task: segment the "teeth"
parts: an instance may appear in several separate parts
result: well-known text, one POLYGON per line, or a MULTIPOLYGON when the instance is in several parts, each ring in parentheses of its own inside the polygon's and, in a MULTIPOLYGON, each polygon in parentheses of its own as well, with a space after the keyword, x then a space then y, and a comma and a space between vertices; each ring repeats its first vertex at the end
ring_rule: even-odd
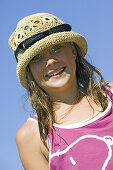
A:
POLYGON ((51 76, 55 76, 56 75, 62 71, 63 71, 63 67, 62 69, 53 73, 48 75, 50 77, 51 76))

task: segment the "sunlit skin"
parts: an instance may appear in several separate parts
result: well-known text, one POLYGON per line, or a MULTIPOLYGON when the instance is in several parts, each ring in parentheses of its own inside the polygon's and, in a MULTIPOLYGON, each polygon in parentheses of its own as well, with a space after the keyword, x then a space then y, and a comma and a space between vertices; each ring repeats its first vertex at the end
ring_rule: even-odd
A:
POLYGON ((65 101, 67 96, 69 102, 69 99, 73 100, 74 96, 73 94, 77 95, 77 88, 76 71, 76 66, 75 62, 76 56, 76 51, 72 52, 72 45, 69 43, 62 43, 64 44, 60 44, 53 46, 52 46, 48 49, 44 50, 41 54, 37 54, 37 56, 30 62, 29 66, 32 73, 35 79, 35 80, 38 84, 41 87, 46 91, 47 91, 50 96, 53 97, 54 101, 56 99, 61 101, 65 99, 65 101), (56 72, 61 72, 57 74, 59 75, 51 75, 56 72))

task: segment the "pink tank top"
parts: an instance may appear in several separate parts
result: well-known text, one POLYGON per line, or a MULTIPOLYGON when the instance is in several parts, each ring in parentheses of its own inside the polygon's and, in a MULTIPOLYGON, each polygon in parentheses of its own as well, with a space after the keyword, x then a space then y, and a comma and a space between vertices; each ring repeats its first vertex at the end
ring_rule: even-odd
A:
MULTIPOLYGON (((87 121, 84 121, 77 123, 69 125, 59 125, 54 123, 54 127, 53 138, 51 142, 51 136, 50 132, 48 135, 48 139, 50 148, 49 155, 49 164, 50 170, 103 170, 113 170, 113 104, 112 106, 113 100, 113 94, 109 91, 110 97, 109 99, 108 97, 108 106, 106 110, 103 113, 95 115, 92 119, 88 119, 87 121)), ((30 118, 36 120, 37 118, 38 117, 34 116, 30 118)))

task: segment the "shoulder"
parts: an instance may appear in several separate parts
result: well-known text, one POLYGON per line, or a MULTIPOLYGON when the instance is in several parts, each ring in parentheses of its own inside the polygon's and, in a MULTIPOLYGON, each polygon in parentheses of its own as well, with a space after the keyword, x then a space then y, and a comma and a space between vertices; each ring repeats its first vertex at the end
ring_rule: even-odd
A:
POLYGON ((113 82, 111 82, 107 84, 108 88, 109 86, 112 91, 113 91, 113 82))
POLYGON ((15 138, 17 146, 19 153, 22 151, 26 152, 27 154, 27 152, 31 147, 31 145, 33 150, 34 148, 34 150, 39 148, 40 150, 40 140, 41 142, 40 137, 39 130, 37 124, 35 124, 35 123, 31 121, 28 121, 22 125, 17 132, 15 138))
MULTIPOLYGON (((48 164, 47 160, 46 160, 44 155, 41 150, 41 141, 40 137, 39 128, 37 124, 32 121, 27 121, 27 122, 23 124, 17 132, 16 135, 16 142, 20 158, 24 168, 28 170, 31 169, 36 170, 38 168, 40 169, 44 163, 45 167, 45 170, 47 169, 48 170, 48 164)), ((43 170, 43 168, 41 169, 43 170)))
POLYGON ((31 153, 31 147, 32 149, 32 153, 34 149, 35 150, 40 150, 40 136, 38 127, 35 123, 31 121, 28 121, 22 125, 17 132, 15 138, 17 146, 21 160, 23 159, 23 154, 25 158, 30 151, 31 153))
POLYGON ((16 141, 18 142, 22 140, 20 139, 24 139, 23 138, 27 140, 29 140, 27 139, 34 136, 35 138, 36 136, 39 137, 39 130, 37 124, 35 124, 35 123, 31 121, 28 121, 22 125, 19 129, 16 134, 16 141))

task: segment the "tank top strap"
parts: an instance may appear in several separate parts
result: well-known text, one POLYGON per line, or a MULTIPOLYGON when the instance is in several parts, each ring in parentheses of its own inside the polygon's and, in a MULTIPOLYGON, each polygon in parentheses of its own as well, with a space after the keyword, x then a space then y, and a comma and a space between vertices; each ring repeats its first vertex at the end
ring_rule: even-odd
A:
MULTIPOLYGON (((29 120, 32 121, 38 125, 38 117, 35 113, 35 115, 31 115, 27 120, 28 122, 29 120)), ((44 126, 43 128, 43 133, 45 133, 44 126)))
POLYGON ((30 120, 36 123, 37 125, 38 123, 38 118, 36 114, 35 115, 31 115, 27 120, 28 122, 30 120))
MULTIPOLYGON (((47 140, 49 148, 49 155, 51 152, 51 143, 50 145, 51 141, 50 143, 51 139, 50 126, 48 126, 49 129, 47 137, 47 140)), ((29 120, 32 121, 38 125, 38 117, 35 113, 35 115, 31 115, 27 120, 28 122, 29 120)), ((43 133, 45 133, 44 126, 43 128, 43 133)))
POLYGON ((109 96, 113 104, 113 90, 112 89, 108 87, 107 89, 108 93, 109 96))

